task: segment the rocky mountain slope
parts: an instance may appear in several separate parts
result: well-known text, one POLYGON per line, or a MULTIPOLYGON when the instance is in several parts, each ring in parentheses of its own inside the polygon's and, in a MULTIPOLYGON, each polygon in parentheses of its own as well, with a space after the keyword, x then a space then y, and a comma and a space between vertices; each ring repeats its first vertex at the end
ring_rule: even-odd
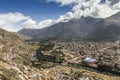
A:
POLYGON ((101 19, 97 19, 90 17, 81 17, 81 19, 75 19, 71 20, 68 22, 62 22, 46 28, 42 29, 23 29, 19 31, 18 32, 18 33, 30 36, 33 38, 40 39, 80 39, 89 32, 89 29, 91 29, 93 25, 99 21, 101 19))
POLYGON ((77 20, 75 19, 71 20, 67 22, 65 22, 59 23, 49 27, 42 29, 23 29, 17 32, 19 33, 30 36, 36 39, 65 39, 69 40, 69 39, 90 40, 114 40, 119 39, 120 31, 120 12, 110 17, 103 19, 97 19, 89 17, 80 17, 82 18, 77 20))
POLYGON ((94 40, 115 40, 120 39, 120 12, 112 16, 105 19, 103 19, 99 22, 93 26, 93 28, 89 34, 87 35, 87 39, 94 40))

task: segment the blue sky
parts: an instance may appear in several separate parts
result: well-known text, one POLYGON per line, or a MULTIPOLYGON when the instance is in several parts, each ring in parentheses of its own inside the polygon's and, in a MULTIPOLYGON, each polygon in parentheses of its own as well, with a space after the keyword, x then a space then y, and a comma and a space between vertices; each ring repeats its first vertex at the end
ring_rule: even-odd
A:
POLYGON ((15 12, 19 12, 25 15, 33 17, 31 18, 35 20, 40 20, 38 21, 43 20, 51 18, 49 19, 55 19, 59 17, 59 15, 65 14, 66 12, 70 11, 70 7, 66 6, 62 7, 59 7, 59 4, 57 4, 54 2, 50 2, 48 3, 44 0, 0 0, 0 13, 15 12))

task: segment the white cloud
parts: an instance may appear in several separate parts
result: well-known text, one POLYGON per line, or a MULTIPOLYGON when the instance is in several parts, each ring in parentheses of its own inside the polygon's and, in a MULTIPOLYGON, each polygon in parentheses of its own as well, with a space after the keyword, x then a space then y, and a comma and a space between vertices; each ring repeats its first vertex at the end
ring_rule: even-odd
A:
POLYGON ((28 18, 30 17, 27 17, 20 13, 16 12, 17 13, 6 13, 0 14, 0 19, 6 21, 7 22, 14 23, 19 22, 28 18))
MULTIPOLYGON (((53 1, 57 3, 59 3, 62 5, 60 6, 73 5, 72 9, 71 9, 73 13, 74 18, 80 18, 82 16, 90 16, 98 18, 105 18, 110 16, 120 11, 120 0, 106 0, 106 3, 101 3, 100 4, 101 0, 47 0, 49 1, 53 1)), ((66 14, 65 15, 66 17, 66 14)))
POLYGON ((31 19, 29 19, 25 21, 22 25, 23 28, 36 29, 40 29, 53 25, 55 22, 54 21, 50 19, 41 21, 38 23, 35 21, 31 19))
POLYGON ((100 4, 101 0, 88 0, 90 1, 85 1, 81 3, 79 3, 73 6, 72 10, 73 10, 75 17, 76 18, 80 18, 82 16, 91 16, 97 18, 105 18, 110 16, 120 11, 120 8, 118 8, 119 6, 119 4, 117 3, 113 5, 111 5, 110 0, 108 3, 108 1, 105 3, 100 4), (116 8, 115 6, 116 4, 116 8))
POLYGON ((22 25, 23 28, 37 28, 37 26, 36 21, 35 21, 31 19, 27 19, 22 25))
POLYGON ((54 20, 49 19, 47 20, 46 20, 39 22, 38 27, 38 28, 42 29, 40 28, 44 28, 50 26, 54 24, 54 20))
POLYGON ((23 28, 38 29, 41 29, 47 27, 48 27, 57 23, 62 22, 66 22, 71 19, 74 18, 73 13, 71 12, 67 12, 66 15, 62 15, 56 20, 49 19, 41 21, 37 23, 37 22, 31 19, 26 20, 22 25, 23 28))
POLYGON ((104 1, 107 3, 101 3, 100 4, 101 0, 46 0, 49 2, 53 1, 60 4, 60 6, 67 6, 71 5, 70 6, 72 5, 71 11, 66 13, 65 15, 60 15, 60 17, 59 18, 55 20, 49 19, 48 20, 44 20, 38 23, 32 20, 33 19, 28 19, 27 21, 23 23, 23 27, 26 28, 35 28, 39 29, 43 28, 48 27, 57 23, 64 22, 66 22, 74 18, 78 19, 82 16, 91 16, 97 18, 105 18, 110 16, 120 11, 120 0, 108 0, 104 1))
POLYGON ((37 22, 33 20, 29 17, 22 15, 24 14, 18 13, 8 13, 0 14, 0 27, 10 31, 16 30, 15 24, 25 20, 25 21, 22 25, 23 28, 32 28, 39 29, 43 28, 48 27, 57 23, 64 22, 66 22, 74 18, 78 19, 82 16, 91 16, 97 18, 105 18, 110 16, 120 11, 120 0, 106 0, 105 3, 101 3, 100 4, 101 0, 46 0, 49 2, 53 1, 60 4, 60 6, 72 6, 71 11, 68 12, 64 15, 60 15, 60 17, 58 19, 54 20, 51 19, 45 20, 38 22, 37 22))
POLYGON ((24 16, 23 14, 17 12, 15 13, 6 13, 0 14, 0 28, 2 28, 9 31, 16 31, 16 29, 17 29, 15 25, 20 22, 25 20, 29 18, 28 16, 24 16))
MULTIPOLYGON (((46 0, 49 2, 53 1, 60 4, 60 6, 70 6, 68 5, 72 6, 71 11, 66 13, 65 15, 60 15, 60 17, 58 19, 54 20, 50 19, 39 22, 37 25, 36 24, 32 25, 34 28, 37 28, 35 27, 33 26, 37 26, 38 29, 39 27, 39 29, 51 26, 51 25, 62 22, 66 22, 74 18, 79 19, 80 19, 81 16, 86 16, 84 17, 89 16, 91 16, 97 18, 105 18, 110 16, 120 11, 120 0, 106 0, 105 3, 101 3, 100 4, 101 0, 46 0)), ((29 26, 26 28, 31 28, 31 26, 29 26)))
POLYGON ((70 5, 78 2, 78 0, 46 0, 49 2, 53 1, 61 4, 61 6, 66 5, 70 5))

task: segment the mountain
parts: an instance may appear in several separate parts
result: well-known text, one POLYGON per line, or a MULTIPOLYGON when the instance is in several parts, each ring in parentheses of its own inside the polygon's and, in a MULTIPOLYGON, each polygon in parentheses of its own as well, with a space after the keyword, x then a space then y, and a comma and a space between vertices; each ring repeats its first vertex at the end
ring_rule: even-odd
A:
POLYGON ((120 12, 112 16, 101 20, 101 21, 94 25, 91 31, 86 37, 86 39, 91 40, 98 40, 96 41, 101 40, 115 40, 120 39, 120 12))
POLYGON ((45 39, 62 40, 69 40, 73 39, 82 40, 98 40, 96 41, 101 40, 116 40, 120 38, 120 12, 116 14, 104 19, 101 19, 89 17, 82 17, 79 19, 73 19, 67 22, 62 22, 51 26, 46 28, 40 29, 23 29, 19 31, 18 32, 18 33, 30 36, 35 39, 45 39))
POLYGON ((31 54, 31 50, 30 46, 29 46, 15 34, 11 32, 6 31, 2 29, 0 29, 0 59, 5 61, 9 61, 18 62, 18 64, 20 59, 22 61, 19 63, 25 63, 23 62, 28 60, 25 60, 31 56, 30 52, 31 54))
POLYGON ((67 22, 62 22, 51 26, 46 28, 40 29, 23 29, 19 31, 18 32, 18 33, 30 36, 33 38, 38 39, 56 39, 54 40, 59 39, 57 40, 65 39, 69 40, 70 39, 80 39, 89 32, 89 29, 91 29, 93 25, 100 21, 100 19, 98 19, 90 17, 81 17, 81 19, 73 19, 67 22))

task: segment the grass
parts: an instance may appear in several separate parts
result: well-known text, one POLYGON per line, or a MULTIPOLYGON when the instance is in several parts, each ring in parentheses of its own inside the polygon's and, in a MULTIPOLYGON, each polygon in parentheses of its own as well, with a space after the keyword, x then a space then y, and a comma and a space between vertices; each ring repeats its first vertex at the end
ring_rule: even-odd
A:
POLYGON ((4 69, 1 71, 3 71, 3 75, 0 76, 2 76, 2 80, 20 80, 16 73, 17 73, 17 72, 11 69, 12 70, 8 70, 4 69))
POLYGON ((40 69, 42 68, 45 69, 51 68, 57 65, 55 63, 47 62, 43 61, 45 62, 41 62, 38 64, 31 65, 34 67, 40 69))

